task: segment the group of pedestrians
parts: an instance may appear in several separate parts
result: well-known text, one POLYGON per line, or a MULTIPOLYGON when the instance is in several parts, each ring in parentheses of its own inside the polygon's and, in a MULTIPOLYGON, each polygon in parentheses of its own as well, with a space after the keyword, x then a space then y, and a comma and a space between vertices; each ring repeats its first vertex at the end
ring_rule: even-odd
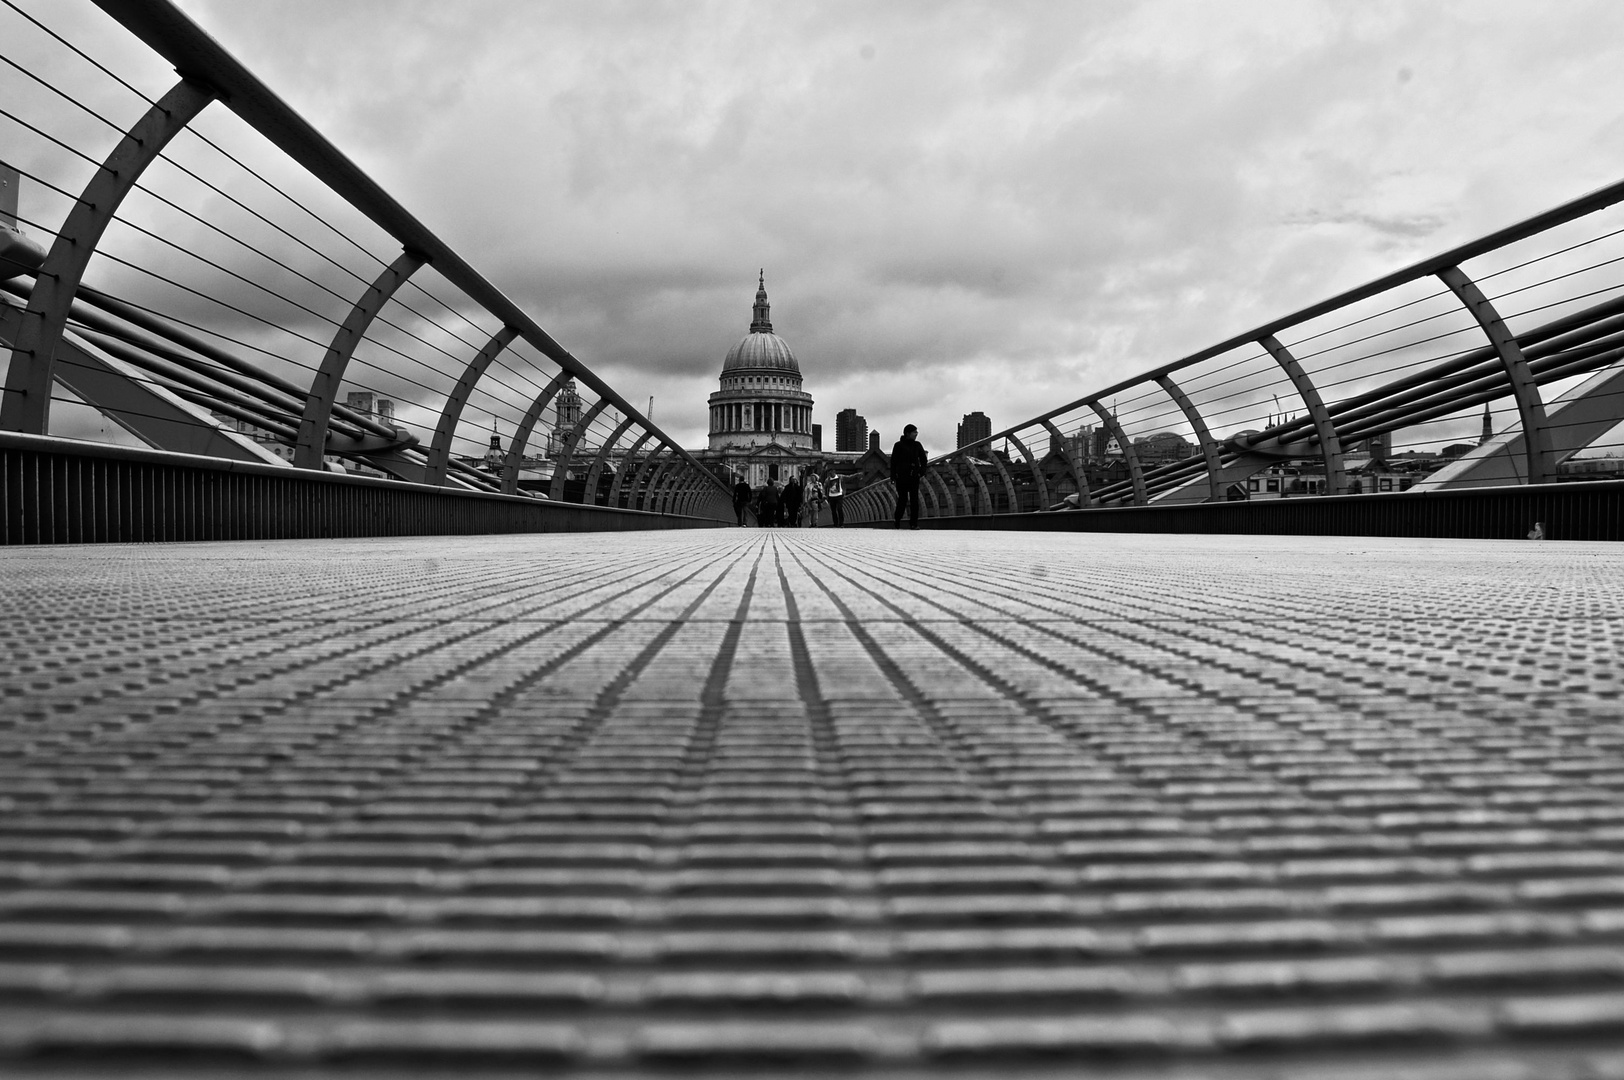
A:
POLYGON ((804 522, 809 527, 817 527, 827 506, 833 527, 843 527, 844 478, 832 471, 825 479, 814 473, 787 479, 782 487, 770 478, 760 490, 752 489, 746 480, 740 478, 733 488, 733 502, 738 525, 746 526, 748 513, 754 512, 759 526, 799 527, 804 522))
MULTIPOLYGON (((747 515, 753 511, 760 526, 799 527, 804 517, 808 527, 816 527, 826 504, 834 527, 843 527, 844 478, 838 473, 830 471, 825 478, 810 472, 803 477, 790 477, 781 488, 770 478, 760 490, 753 489, 744 478, 738 479, 733 490, 733 502, 739 527, 747 525, 747 515)), ((909 424, 893 447, 890 464, 891 477, 897 496, 892 527, 900 529, 905 512, 911 529, 917 529, 919 516, 919 486, 926 472, 927 453, 917 438, 917 426, 909 424)))

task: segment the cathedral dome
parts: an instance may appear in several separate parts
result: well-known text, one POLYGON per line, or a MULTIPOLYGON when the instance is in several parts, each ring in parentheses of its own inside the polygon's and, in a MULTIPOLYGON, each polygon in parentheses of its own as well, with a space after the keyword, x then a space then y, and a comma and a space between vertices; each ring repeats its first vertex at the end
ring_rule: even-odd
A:
POLYGON ((788 343, 771 331, 770 308, 765 290, 763 274, 758 280, 758 291, 756 295, 750 332, 727 353, 722 369, 723 373, 745 370, 778 370, 800 375, 799 365, 788 343))
POLYGON ((747 369, 765 369, 780 370, 800 374, 798 363, 787 342, 775 334, 768 332, 754 332, 747 335, 727 353, 722 369, 724 373, 747 369))

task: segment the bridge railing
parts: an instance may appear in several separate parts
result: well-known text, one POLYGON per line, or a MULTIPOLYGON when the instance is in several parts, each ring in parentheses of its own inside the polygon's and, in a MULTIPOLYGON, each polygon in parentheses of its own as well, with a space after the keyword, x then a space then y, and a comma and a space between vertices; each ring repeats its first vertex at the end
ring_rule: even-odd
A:
MULTIPOLYGON (((9 358, 0 399, 0 432, 141 447, 266 468, 348 473, 443 491, 482 492, 732 522, 729 488, 547 331, 167 0, 97 0, 96 5, 0 6, 0 158, 9 168, 0 171, 0 359, 9 358), (112 35, 137 37, 151 52, 143 56, 107 46, 112 35)), ((497 221, 508 215, 471 170, 463 200, 490 199, 497 221)), ((543 286, 528 301, 543 311, 562 305, 543 286)))
MULTIPOLYGON (((1181 357, 1094 391, 932 460, 919 492, 925 517, 992 518, 1048 510, 1080 510, 1470 489, 1574 481, 1621 449, 1624 393, 1624 182, 1617 183, 1181 357)), ((853 520, 886 520, 895 507, 895 490, 887 480, 859 491, 850 501, 853 520)))

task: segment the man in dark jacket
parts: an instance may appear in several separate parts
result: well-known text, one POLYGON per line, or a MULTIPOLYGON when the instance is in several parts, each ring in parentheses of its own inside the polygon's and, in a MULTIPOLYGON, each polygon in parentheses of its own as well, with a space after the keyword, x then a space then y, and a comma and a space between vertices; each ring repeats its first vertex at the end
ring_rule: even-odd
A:
POLYGON ((799 520, 803 497, 803 490, 798 478, 792 475, 787 479, 781 495, 782 511, 782 524, 792 528, 799 527, 799 520))
POLYGON ((774 482, 770 478, 758 494, 758 505, 757 510, 758 524, 762 527, 773 526, 777 524, 779 505, 779 493, 774 482))
POLYGON ((733 504, 736 514, 738 527, 746 526, 746 517, 753 495, 752 490, 746 480, 740 477, 733 488, 733 504))
POLYGON ((891 478, 898 494, 894 516, 894 528, 900 528, 905 506, 909 512, 910 528, 916 529, 919 516, 919 496, 918 489, 925 472, 927 457, 925 449, 917 440, 917 427, 911 424, 905 427, 902 438, 894 444, 890 462, 891 478))

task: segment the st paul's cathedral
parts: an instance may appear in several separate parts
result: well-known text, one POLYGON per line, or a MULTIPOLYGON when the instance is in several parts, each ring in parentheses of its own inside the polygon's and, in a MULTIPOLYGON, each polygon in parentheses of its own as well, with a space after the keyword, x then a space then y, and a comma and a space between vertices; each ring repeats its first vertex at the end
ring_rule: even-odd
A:
POLYGON ((780 482, 805 470, 822 472, 827 465, 845 470, 860 455, 825 452, 821 445, 821 426, 813 423, 813 398, 803 390, 800 366, 787 341, 773 332, 763 272, 759 277, 749 332, 727 353, 721 371, 718 390, 709 396, 709 446, 695 455, 724 477, 745 479, 753 488, 761 488, 769 478, 780 482))

